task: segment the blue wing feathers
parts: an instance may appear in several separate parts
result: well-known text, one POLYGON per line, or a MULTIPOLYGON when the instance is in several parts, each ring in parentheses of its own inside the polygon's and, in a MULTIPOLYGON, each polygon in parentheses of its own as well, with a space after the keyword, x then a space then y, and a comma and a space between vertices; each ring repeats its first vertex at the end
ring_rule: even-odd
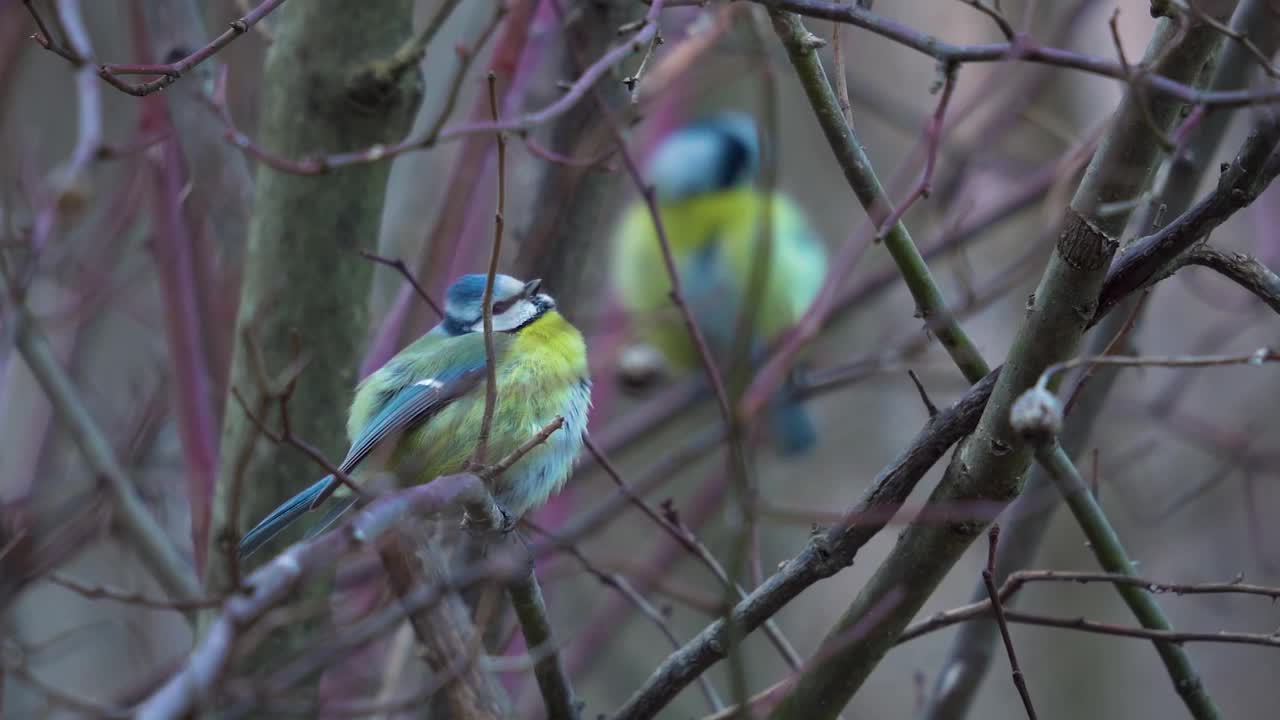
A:
POLYGON ((302 515, 311 509, 318 498, 328 490, 330 484, 337 481, 331 474, 320 480, 282 504, 242 537, 239 546, 239 555, 243 558, 250 555, 302 515))
MULTIPOLYGON (((475 386, 485 369, 482 364, 452 369, 433 378, 431 383, 409 383, 391 395, 355 440, 339 468, 344 474, 353 471, 383 440, 423 421, 475 386)), ((244 536, 239 547, 240 556, 246 557, 304 514, 322 504, 342 483, 330 474, 281 505, 244 536)), ((351 503, 346 503, 325 519, 324 527, 332 523, 351 503)))

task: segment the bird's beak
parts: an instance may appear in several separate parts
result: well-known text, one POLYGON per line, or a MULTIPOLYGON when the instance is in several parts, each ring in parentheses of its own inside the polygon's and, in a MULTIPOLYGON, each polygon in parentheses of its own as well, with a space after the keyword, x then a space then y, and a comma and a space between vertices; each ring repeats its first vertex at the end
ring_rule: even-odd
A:
POLYGON ((542 281, 541 279, 534 279, 527 282, 523 287, 522 295, 526 298, 532 297, 538 293, 541 287, 542 281))

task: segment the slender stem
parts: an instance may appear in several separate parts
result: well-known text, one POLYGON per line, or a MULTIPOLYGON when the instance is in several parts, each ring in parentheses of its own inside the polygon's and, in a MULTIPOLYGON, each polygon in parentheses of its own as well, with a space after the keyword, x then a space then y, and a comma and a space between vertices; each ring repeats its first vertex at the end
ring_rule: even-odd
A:
MULTIPOLYGON (((875 226, 888 225, 883 241, 914 299, 920 315, 967 379, 974 383, 988 373, 988 366, 948 309, 944 298, 904 224, 900 221, 851 124, 847 122, 816 50, 816 40, 795 14, 770 10, 774 28, 785 48, 830 146, 852 190, 875 226)), ((761 407, 799 350, 799 342, 791 342, 779 351, 760 372, 745 396, 743 412, 748 415, 761 407)), ((813 333, 829 310, 835 290, 844 280, 848 270, 843 253, 831 269, 813 309, 801 324, 813 333)), ((940 103, 939 113, 929 125, 932 129, 946 103, 940 103)))
MULTIPOLYGON (((1107 572, 1134 577, 1133 564, 1117 534, 1073 463, 1060 446, 1055 436, 1035 446, 1035 458, 1046 470, 1055 483, 1089 541, 1089 546, 1100 564, 1107 572)), ((1156 648, 1176 688, 1196 711, 1198 716, 1210 716, 1204 711, 1213 709, 1212 702, 1207 695, 1200 677, 1185 650, 1178 644, 1157 641, 1156 648), (1192 705, 1190 698, 1202 698, 1197 704, 1192 705)), ((1128 584, 1117 584, 1116 589, 1142 626, 1150 630, 1173 632, 1172 627, 1154 597, 1144 590, 1128 584)))
POLYGON ((1037 716, 1022 672, 1018 662, 1009 630, 1003 605, 994 579, 999 532, 999 525, 992 525, 989 533, 989 548, 987 565, 982 572, 982 581, 988 593, 993 611, 1009 660, 1013 681, 1022 701, 1029 720, 1036 720, 1037 716))
MULTIPOLYGON (((502 133, 496 134, 498 168, 497 177, 497 206, 495 214, 495 228, 483 297, 482 317, 486 360, 486 374, 485 405, 472 462, 476 466, 484 466, 497 399, 496 354, 493 332, 493 288, 503 241, 505 197, 505 178, 506 164, 505 160, 506 140, 502 133)), ((495 123, 498 118, 498 107, 496 91, 496 75, 491 71, 488 75, 488 89, 491 113, 495 123)))

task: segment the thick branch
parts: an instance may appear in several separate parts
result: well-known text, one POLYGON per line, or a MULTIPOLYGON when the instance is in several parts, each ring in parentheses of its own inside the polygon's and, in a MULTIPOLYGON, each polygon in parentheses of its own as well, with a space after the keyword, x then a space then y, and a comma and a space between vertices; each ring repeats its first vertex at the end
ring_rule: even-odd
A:
POLYGON ((336 530, 290 547, 247 578, 244 584, 249 591, 232 595, 211 623, 202 641, 186 660, 181 668, 139 706, 136 717, 140 720, 155 720, 184 717, 215 696, 234 656, 245 651, 240 641, 271 609, 291 599, 296 591, 312 573, 330 568, 339 557, 358 548, 372 544, 385 532, 399 525, 411 516, 442 512, 461 503, 470 507, 492 501, 482 481, 471 473, 438 478, 429 483, 380 498, 353 516, 336 530))
MULTIPOLYGON (((865 498, 847 515, 847 519, 813 542, 734 608, 733 619, 746 633, 753 630, 811 584, 829 576, 851 562, 856 550, 880 529, 880 524, 861 525, 866 510, 874 508, 871 518, 890 517, 901 501, 894 503, 891 497, 904 489, 908 494, 921 475, 959 438, 974 428, 991 392, 999 368, 969 390, 961 401, 929 423, 897 461, 883 469, 865 498), (833 536, 841 539, 837 544, 829 541, 833 536)), ((618 718, 651 718, 690 682, 723 657, 724 620, 713 623, 663 663, 617 713, 618 718)), ((1244 147, 1236 162, 1249 164, 1269 155, 1271 151, 1255 143, 1244 147)), ((1123 297, 1120 275, 1113 269, 1103 286, 1101 296, 1123 297)), ((1217 196, 1239 192, 1239 188, 1219 185, 1204 202, 1217 203, 1223 199, 1217 196)), ((1182 215, 1165 229, 1201 222, 1194 210, 1182 215)), ((1215 218, 1197 230, 1206 233, 1217 227, 1225 218, 1215 218)), ((1161 265, 1174 259, 1176 253, 1156 258, 1161 265)), ((1093 316, 1094 323, 1106 315, 1106 309, 1093 316)), ((1150 240, 1135 241, 1134 248, 1150 240)))
MULTIPOLYGON (((1128 212, 1105 212, 1105 208, 1134 201, 1141 193, 1162 156, 1162 147, 1150 124, 1167 133, 1176 122, 1181 103, 1131 90, 1126 96, 1067 210, 1058 242, 1013 343, 1006 364, 975 433, 959 446, 946 473, 931 497, 930 504, 981 502, 1007 503, 1019 494, 1032 453, 1010 426, 1009 411, 1015 399, 1034 382, 1046 366, 1072 355, 1092 316, 1119 234, 1128 219, 1128 212)), ((837 651, 831 660, 804 676, 771 717, 831 718, 847 703, 934 589, 987 523, 980 520, 918 523, 909 527, 869 582, 828 635, 823 647, 875 613, 866 641, 837 651), (891 592, 899 599, 887 613, 878 610, 891 592)), ((1195 78, 1222 38, 1209 27, 1195 26, 1182 33, 1166 20, 1148 48, 1147 57, 1156 71, 1187 80, 1195 78)), ((1201 688, 1177 687, 1196 718, 1218 717, 1216 708, 1201 688)))
POLYGON ((548 716, 552 720, 577 720, 580 716, 581 704, 576 698, 559 653, 549 616, 537 578, 534 564, 530 557, 523 572, 508 583, 507 588, 515 612, 523 633, 526 646, 534 657, 534 672, 548 716))
POLYGON ((1172 223, 1154 234, 1130 244, 1119 256, 1109 274, 1109 282, 1098 300, 1098 313, 1106 311, 1121 297, 1147 285, 1183 252, 1205 237, 1235 212, 1251 204, 1280 172, 1280 154, 1273 154, 1280 139, 1280 114, 1267 114, 1262 117, 1235 159, 1220 175, 1216 192, 1211 193, 1172 223))
MULTIPOLYGON (((1003 365, 972 386, 961 400, 929 421, 903 453, 881 471, 863 499, 847 512, 844 520, 816 539, 734 608, 733 619, 747 634, 809 586, 850 565, 856 552, 894 515, 918 481, 954 443, 975 429, 1003 365)), ((714 622, 664 662, 618 712, 615 718, 649 718, 661 710, 676 694, 712 665, 723 658, 724 620, 714 622)), ((1103 286, 1102 296, 1124 297, 1117 285, 1119 276, 1113 268, 1103 286)), ((1193 209, 1174 221, 1169 227, 1196 221, 1193 209)), ((1236 188, 1218 186, 1210 196, 1236 192, 1236 188)), ((1266 150, 1254 144, 1247 146, 1251 152, 1267 154, 1266 150)), ((931 519, 949 516, 945 511, 930 515, 931 519)), ((1224 218, 1202 229, 1208 233, 1224 218)), ((1176 256, 1158 258, 1161 264, 1173 260, 1176 256)), ((1114 304, 1094 317, 1096 323, 1114 304)), ((1250 160, 1243 151, 1237 162, 1250 160)))
MULTIPOLYGON (((996 623, 986 619, 964 625, 952 638, 948 657, 935 674, 935 684, 922 717, 926 720, 964 718, 992 660, 996 642, 996 623)), ((1165 178, 1164 188, 1156 188, 1146 206, 1147 214, 1183 214, 1192 203, 1203 175, 1218 155, 1222 139, 1234 113, 1220 112, 1209 114, 1193 131, 1187 146, 1168 158, 1157 178, 1165 178)), ((1038 464, 1032 471, 1022 495, 1010 509, 1004 526, 1010 540, 1000 544, 996 565, 997 580, 1033 564, 1060 498, 1043 466, 1038 464)), ((1068 407, 1070 420, 1059 439, 1068 456, 1075 457, 1082 451, 1118 373, 1106 372, 1089 380, 1089 373, 1082 373, 1076 382, 1068 407)), ((1243 0, 1232 19, 1232 26, 1252 34, 1263 46, 1274 50, 1280 39, 1280 32, 1270 0, 1243 0)), ((1090 354, 1109 353, 1131 333, 1132 323, 1140 320, 1140 303, 1131 294, 1120 307, 1120 314, 1111 314, 1090 338, 1090 354)), ((1240 43, 1228 44, 1206 71, 1213 75, 1208 88, 1215 91, 1235 86, 1250 75, 1251 55, 1240 43)), ((975 603, 987 597, 987 588, 980 581, 971 594, 975 603)), ((1136 226, 1143 229, 1151 225, 1150 217, 1141 217, 1136 226)))

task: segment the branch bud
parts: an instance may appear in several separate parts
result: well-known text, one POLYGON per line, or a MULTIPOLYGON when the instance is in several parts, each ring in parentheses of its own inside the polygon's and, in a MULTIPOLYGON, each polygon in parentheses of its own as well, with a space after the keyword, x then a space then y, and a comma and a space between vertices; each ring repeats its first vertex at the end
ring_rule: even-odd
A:
POLYGON ((1015 402, 1010 413, 1010 421, 1013 428, 1019 435, 1029 442, 1036 443, 1047 441, 1057 436, 1063 425, 1063 406, 1057 397, 1047 389, 1037 385, 1023 393, 1015 402))

